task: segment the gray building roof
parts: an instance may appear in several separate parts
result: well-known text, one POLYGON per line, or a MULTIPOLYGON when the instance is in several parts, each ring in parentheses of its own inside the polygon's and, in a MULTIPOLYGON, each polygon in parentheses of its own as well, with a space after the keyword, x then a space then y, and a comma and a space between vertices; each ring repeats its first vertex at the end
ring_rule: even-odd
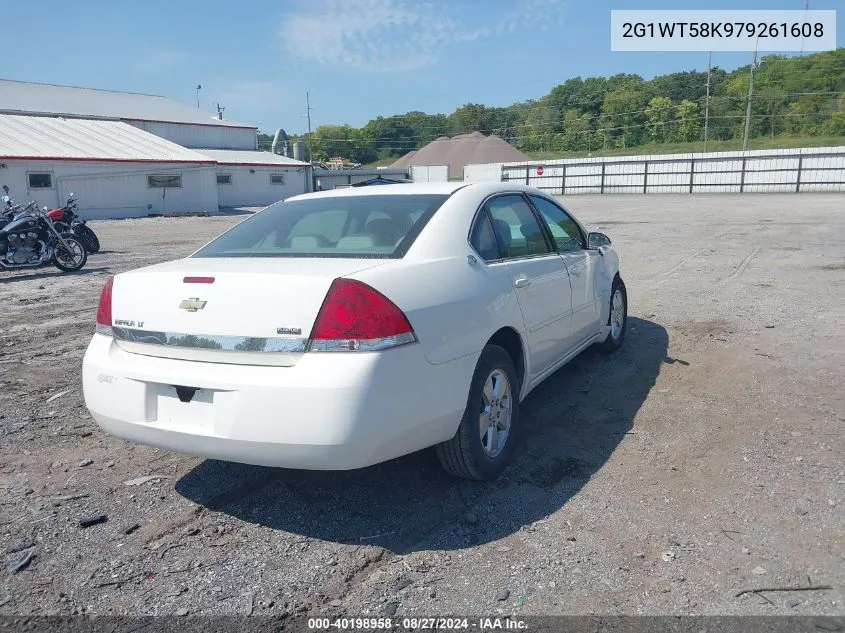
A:
POLYGON ((166 122, 252 128, 257 127, 229 120, 221 120, 215 115, 184 103, 161 96, 8 80, 0 79, 0 113, 11 114, 42 114, 127 120, 166 122))
POLYGON ((119 121, 82 119, 78 118, 38 117, 0 114, 0 159, 16 160, 122 162, 214 163, 214 159, 119 121))
POLYGON ((192 150, 215 160, 219 165, 242 166, 303 167, 308 167, 309 163, 269 152, 259 151, 220 149, 203 149, 192 150))

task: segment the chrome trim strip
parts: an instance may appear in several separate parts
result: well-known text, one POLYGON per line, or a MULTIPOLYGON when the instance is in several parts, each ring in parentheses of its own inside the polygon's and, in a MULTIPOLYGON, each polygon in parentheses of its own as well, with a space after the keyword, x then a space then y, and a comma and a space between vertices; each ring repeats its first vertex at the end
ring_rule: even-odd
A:
POLYGON ((303 353, 307 351, 308 339, 304 338, 276 337, 269 337, 265 338, 255 337, 226 336, 161 332, 119 327, 112 327, 112 333, 116 340, 148 345, 162 346, 170 348, 201 349, 229 352, 250 353, 303 353))

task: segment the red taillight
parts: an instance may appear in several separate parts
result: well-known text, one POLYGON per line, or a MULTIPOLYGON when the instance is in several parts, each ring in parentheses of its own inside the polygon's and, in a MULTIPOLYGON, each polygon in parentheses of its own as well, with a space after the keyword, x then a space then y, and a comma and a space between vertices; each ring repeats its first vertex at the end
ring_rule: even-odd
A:
POLYGON ((188 276, 183 278, 183 283, 194 283, 209 284, 214 283, 215 279, 214 277, 206 277, 188 276))
POLYGON ((103 334, 111 335, 112 317, 112 291, 114 276, 109 276, 101 292, 96 319, 96 329, 98 333, 103 334))
POLYGON ((361 282, 347 279, 334 279, 318 315, 312 332, 310 350, 315 351, 377 351, 417 341, 414 331, 405 314, 389 299, 373 288, 361 282))

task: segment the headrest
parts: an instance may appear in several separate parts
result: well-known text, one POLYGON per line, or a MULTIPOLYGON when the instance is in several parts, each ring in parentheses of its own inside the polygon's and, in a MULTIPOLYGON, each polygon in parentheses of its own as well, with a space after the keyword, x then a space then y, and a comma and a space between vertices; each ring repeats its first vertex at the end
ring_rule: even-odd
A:
POLYGON ((505 249, 509 248, 512 242, 511 226, 505 221, 501 219, 492 219, 493 229, 502 248, 505 249))
POLYGON ((376 218, 368 222, 365 228, 365 232, 373 234, 376 238, 378 245, 393 245, 402 235, 403 230, 401 224, 397 221, 391 218, 376 218))
POLYGON ((374 237, 370 235, 351 235, 343 237, 338 241, 337 248, 339 250, 353 250, 373 248, 375 245, 374 237))
POLYGON ((307 236, 296 236, 291 239, 291 249, 300 249, 304 250, 311 249, 316 249, 320 247, 320 239, 316 236, 305 235, 307 236))

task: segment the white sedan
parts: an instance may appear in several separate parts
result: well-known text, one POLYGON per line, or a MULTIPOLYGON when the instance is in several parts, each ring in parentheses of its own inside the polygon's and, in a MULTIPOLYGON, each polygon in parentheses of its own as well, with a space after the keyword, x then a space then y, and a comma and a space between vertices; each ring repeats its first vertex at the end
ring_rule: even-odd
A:
POLYGON ((364 467, 433 446, 445 470, 461 478, 492 479, 504 470, 520 435, 520 402, 548 376, 593 343, 612 351, 621 345, 626 330, 627 300, 616 254, 605 234, 589 233, 559 201, 533 188, 507 183, 432 183, 353 188, 297 196, 271 206, 240 223, 186 258, 109 277, 101 293, 96 330, 82 362, 85 406, 103 429, 126 440, 199 456, 259 465, 338 471, 364 467))

